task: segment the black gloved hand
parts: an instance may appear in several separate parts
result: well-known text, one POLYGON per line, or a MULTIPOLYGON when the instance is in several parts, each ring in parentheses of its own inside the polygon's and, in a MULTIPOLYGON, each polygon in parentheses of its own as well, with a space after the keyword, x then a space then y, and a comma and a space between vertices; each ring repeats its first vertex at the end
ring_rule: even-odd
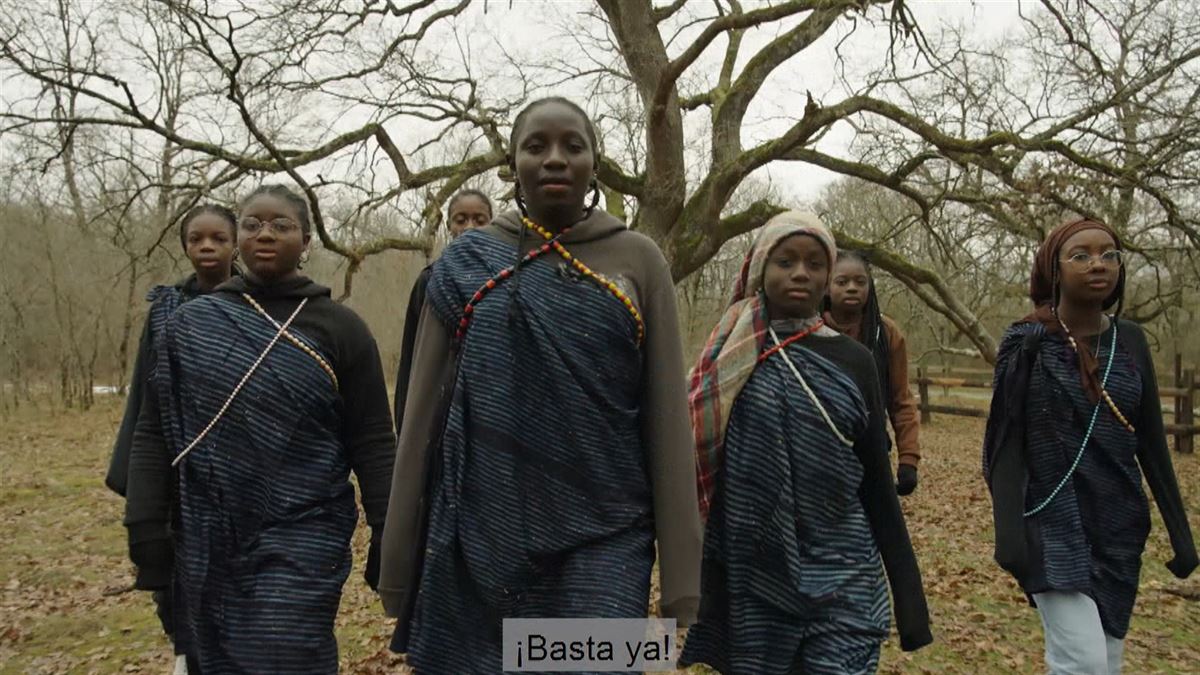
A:
POLYGON ((1166 567, 1179 579, 1186 579, 1196 568, 1200 564, 1194 551, 1189 555, 1177 555, 1173 559, 1166 563, 1166 567))
POLYGON ((169 590, 172 578, 174 557, 174 547, 171 539, 153 539, 129 544, 130 557, 137 569, 135 587, 139 590, 169 590))
POLYGON ((916 467, 908 464, 900 464, 897 471, 896 487, 898 495, 905 496, 911 494, 917 486, 918 482, 918 472, 916 467))
POLYGON ((364 574, 364 579, 368 585, 373 591, 377 589, 379 581, 380 571, 380 564, 382 537, 382 528, 372 528, 372 532, 364 574))
POLYGON ((156 606, 156 613, 162 626, 164 633, 168 636, 174 636, 173 593, 169 590, 160 590, 153 592, 152 596, 156 606))

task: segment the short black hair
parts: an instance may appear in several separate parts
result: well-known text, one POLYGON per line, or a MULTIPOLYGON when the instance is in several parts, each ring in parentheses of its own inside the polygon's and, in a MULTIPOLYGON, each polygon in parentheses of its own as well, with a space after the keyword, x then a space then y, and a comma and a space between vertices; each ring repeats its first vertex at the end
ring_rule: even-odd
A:
POLYGON ((480 190, 467 188, 459 191, 450 198, 447 207, 447 217, 449 217, 449 212, 453 210, 455 203, 463 198, 470 197, 475 197, 481 200, 486 206, 489 218, 494 217, 493 205, 489 197, 480 190))
POLYGON ((194 206, 185 213, 181 221, 179 232, 181 245, 186 251, 188 230, 190 223, 197 217, 204 214, 214 214, 229 223, 231 235, 236 239, 237 235, 237 216, 232 210, 225 206, 213 203, 207 203, 194 206))
POLYGON ((304 234, 309 234, 311 230, 311 220, 308 201, 302 195, 283 184, 263 184, 252 191, 241 200, 240 208, 244 209, 246 204, 254 198, 261 195, 268 195, 281 198, 295 208, 299 215, 301 229, 304 234))
POLYGON ((549 104, 561 104, 573 110, 584 120, 585 130, 589 141, 592 147, 595 168, 598 168, 600 157, 600 150, 598 144, 598 139, 593 122, 583 108, 569 99, 559 96, 552 96, 535 100, 526 105, 518 114, 514 120, 509 140, 510 161, 514 159, 518 139, 529 114, 536 108, 549 104))

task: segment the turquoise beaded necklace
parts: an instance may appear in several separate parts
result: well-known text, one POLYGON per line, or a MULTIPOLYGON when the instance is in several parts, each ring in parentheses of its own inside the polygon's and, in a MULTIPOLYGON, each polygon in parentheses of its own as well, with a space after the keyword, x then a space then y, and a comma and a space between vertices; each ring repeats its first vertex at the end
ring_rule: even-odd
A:
MULTIPOLYGON (((1047 498, 1034 508, 1025 512, 1022 516, 1027 517, 1035 515, 1045 509, 1061 491, 1073 475, 1077 468, 1092 434, 1103 401, 1098 401, 1095 406, 1085 435, 1073 462, 1061 480, 1047 498)), ((1110 328, 1113 334, 1111 343, 1109 356, 1101 384, 1102 388, 1106 387, 1116 353, 1117 329, 1115 320, 1110 328)))

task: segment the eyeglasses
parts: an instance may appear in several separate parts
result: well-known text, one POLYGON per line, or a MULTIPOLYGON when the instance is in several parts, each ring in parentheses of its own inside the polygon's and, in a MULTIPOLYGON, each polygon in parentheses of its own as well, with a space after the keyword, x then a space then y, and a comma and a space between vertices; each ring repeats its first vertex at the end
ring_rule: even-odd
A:
POLYGON ((300 226, 290 219, 280 218, 264 222, 256 218, 250 217, 246 217, 239 221, 240 230, 248 234, 256 234, 260 232, 264 226, 268 226, 273 232, 279 235, 286 235, 295 232, 300 226))
POLYGON ((1119 268, 1122 264, 1122 252, 1118 250, 1108 250, 1097 256, 1082 252, 1075 253, 1062 261, 1069 264, 1076 269, 1083 270, 1090 268, 1094 262, 1098 262, 1102 267, 1111 268, 1119 268))

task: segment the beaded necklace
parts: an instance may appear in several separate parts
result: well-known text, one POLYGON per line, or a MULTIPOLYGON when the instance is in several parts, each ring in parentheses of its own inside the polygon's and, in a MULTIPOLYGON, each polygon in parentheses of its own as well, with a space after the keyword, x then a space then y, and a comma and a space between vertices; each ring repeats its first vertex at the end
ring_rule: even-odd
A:
MULTIPOLYGON (((338 379, 332 367, 323 357, 310 347, 301 341, 288 331, 284 331, 282 335, 297 347, 314 359, 317 363, 330 377, 335 391, 339 389, 338 379)), ((280 324, 263 309, 249 294, 243 293, 243 298, 255 309, 272 324, 279 330, 280 324)))
POLYGON ((276 333, 231 392, 217 413, 204 428, 183 450, 171 463, 171 467, 175 467, 200 443, 223 416, 234 399, 260 365, 282 335, 286 333, 287 329, 306 304, 309 298, 304 298, 284 323, 279 326, 276 333))
POLYGON ((762 353, 758 358, 758 362, 762 363, 775 353, 780 351, 792 344, 820 330, 824 325, 824 319, 818 319, 814 324, 794 334, 781 342, 778 339, 773 328, 769 329, 772 337, 776 344, 772 347, 762 353))
MULTIPOLYGON (((1135 429, 1119 409, 1105 388, 1103 383, 1100 388, 1101 397, 1118 420, 1129 432, 1135 433, 1135 429)), ((1067 338, 1068 342, 1075 353, 1078 354, 1079 349, 1075 338, 1055 310, 1054 315, 1067 338)), ((1113 349, 1115 349, 1115 322, 1114 325, 1114 336, 1113 349)))
POLYGON ((820 400, 804 378, 784 348, 789 345, 819 329, 825 323, 819 320, 816 324, 792 336, 784 341, 780 341, 773 327, 768 328, 770 336, 775 344, 772 348, 764 352, 759 359, 760 363, 773 353, 778 353, 789 368, 830 429, 840 442, 848 447, 853 447, 854 442, 847 438, 835 424, 820 400))
MULTIPOLYGON (((1024 518, 1035 515, 1047 507, 1063 488, 1076 470, 1082 458, 1085 449, 1093 432, 1100 408, 1099 401, 1094 407, 1087 430, 1079 449, 1071 465, 1063 477, 1050 494, 1037 506, 1023 513, 1024 518)), ((1113 337, 1110 346, 1110 353, 1101 384, 1102 389, 1106 385, 1115 357, 1115 352, 1117 337, 1117 331, 1115 323, 1112 327, 1113 337)))
MULTIPOLYGON (((476 305, 492 290, 502 281, 511 277, 516 267, 526 264, 543 254, 551 250, 551 244, 547 243, 528 252, 517 264, 506 267, 485 282, 472 296, 463 309, 463 315, 455 332, 455 342, 460 343, 465 336, 471 320, 476 305)), ((568 227, 559 232, 559 237, 564 235, 571 229, 568 227)))
POLYGON ((612 281, 600 273, 594 271, 567 250, 553 234, 527 217, 522 217, 523 224, 541 235, 565 261, 571 264, 582 274, 593 279, 620 301, 630 313, 635 321, 637 328, 637 343, 641 343, 644 337, 645 330, 643 318, 629 296, 625 293, 612 281))
POLYGON ((475 308, 483 298, 501 282, 512 275, 517 266, 526 264, 549 251, 553 250, 583 275, 591 278, 613 295, 622 303, 634 318, 637 328, 637 341, 640 346, 644 338, 645 331, 644 322, 640 313, 630 298, 613 282, 603 275, 593 270, 568 251, 559 241, 571 228, 564 228, 556 235, 523 216, 522 225, 538 233, 547 242, 527 253, 517 264, 505 268, 491 278, 475 292, 463 309, 463 316, 456 330, 455 342, 461 342, 468 328, 475 308))

